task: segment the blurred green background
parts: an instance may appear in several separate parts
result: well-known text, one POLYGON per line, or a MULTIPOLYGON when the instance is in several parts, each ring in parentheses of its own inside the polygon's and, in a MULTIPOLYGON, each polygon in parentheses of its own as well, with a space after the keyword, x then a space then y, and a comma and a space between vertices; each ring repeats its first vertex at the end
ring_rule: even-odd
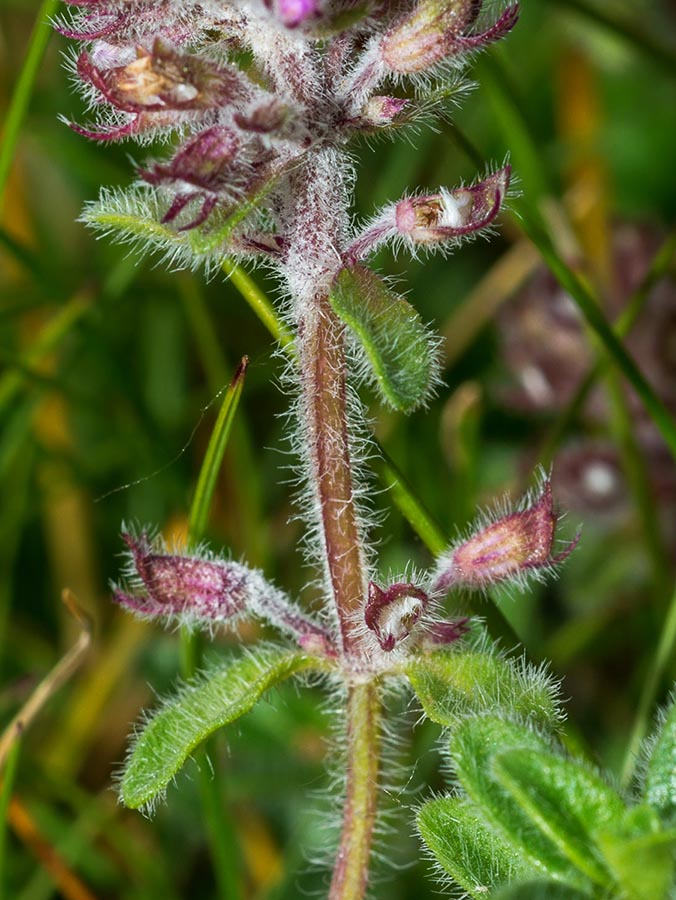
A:
MULTIPOLYGON (((11 900, 114 898, 139 900, 218 897, 191 767, 151 822, 118 806, 111 784, 139 710, 175 685, 180 667, 178 637, 122 615, 109 601, 109 582, 119 574, 121 522, 153 523, 171 540, 185 534, 189 504, 218 406, 213 401, 245 353, 251 363, 212 509, 208 540, 263 569, 296 596, 307 578, 299 553, 283 415, 289 403, 277 385, 282 364, 268 334, 231 281, 162 268, 86 231, 76 218, 101 185, 124 185, 143 152, 131 145, 99 147, 72 133, 57 116, 81 120, 84 112, 61 63, 69 42, 52 33, 22 118, 7 118, 40 10, 33 0, 3 0, 0 12, 0 103, 4 162, 9 162, 0 215, 0 717, 7 724, 77 638, 80 630, 59 599, 67 586, 94 623, 94 640, 70 678, 46 700, 10 758, 13 789, 0 792, 0 891, 11 900)), ((671 413, 676 393, 676 289, 673 258, 676 209, 676 3, 661 0, 524 0, 521 22, 506 41, 472 65, 473 88, 448 124, 400 142, 355 147, 360 167, 356 212, 364 216, 408 189, 466 182, 510 154, 520 193, 493 240, 472 243, 445 259, 378 256, 380 270, 395 275, 421 313, 444 333, 444 384, 430 408, 406 418, 382 411, 367 393, 375 434, 449 539, 505 491, 518 498, 538 464, 553 465, 556 491, 569 510, 560 536, 570 538, 583 523, 582 542, 558 579, 525 595, 493 596, 534 660, 548 659, 564 683, 572 729, 594 757, 618 772, 670 605, 676 574, 676 466, 635 396, 624 388, 613 365, 600 372, 583 403, 577 385, 602 351, 541 267, 540 254, 523 232, 531 217, 542 219, 560 256, 583 276, 610 321, 633 299, 637 323, 628 347, 671 413)), ((327 809, 326 743, 335 725, 322 689, 281 688, 214 743, 210 757, 223 776, 218 788, 238 830, 231 855, 242 898, 285 900, 325 890, 332 839, 318 827, 327 809)), ((445 783, 435 726, 414 727, 418 717, 402 698, 396 727, 402 741, 392 771, 391 825, 379 849, 395 866, 377 865, 375 895, 400 900, 438 896, 414 837, 409 807, 445 783)), ((373 506, 387 516, 377 531, 382 573, 430 564, 429 552, 373 476, 373 506)), ((676 671, 670 655, 657 680, 662 701, 676 671)), ((256 272, 257 283, 274 298, 276 287, 256 272)), ((231 652, 227 636, 211 652, 231 652)))

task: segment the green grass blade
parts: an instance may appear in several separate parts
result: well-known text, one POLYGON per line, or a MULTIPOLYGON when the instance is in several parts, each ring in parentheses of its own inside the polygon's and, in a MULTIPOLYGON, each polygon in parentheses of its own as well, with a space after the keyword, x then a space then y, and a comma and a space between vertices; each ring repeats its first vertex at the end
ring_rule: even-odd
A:
POLYGON ((7 821, 12 792, 17 771, 21 745, 18 733, 7 756, 5 768, 0 782, 0 900, 8 896, 5 889, 6 855, 7 821))
POLYGON ((275 340, 279 342, 282 347, 288 347, 293 341, 293 336, 281 321, 269 299, 252 278, 246 273, 244 269, 230 260, 226 260, 221 266, 231 282, 246 301, 256 315, 275 340))
MULTIPOLYGON (((212 777, 204 748, 199 747, 195 754, 198 766, 199 790, 217 883, 221 900, 234 900, 241 896, 236 832, 224 800, 224 779, 220 771, 215 769, 212 777)), ((211 505, 218 475, 242 393, 248 361, 247 357, 243 357, 225 394, 201 467, 189 515, 188 538, 190 544, 200 543, 206 531, 211 505)), ((184 677, 189 678, 195 674, 201 660, 199 636, 183 628, 180 642, 181 670, 184 677)))
POLYGON ((635 767, 641 743, 646 734, 660 686, 668 667, 673 660, 676 643, 676 587, 673 592, 665 621, 661 629, 658 647, 652 657, 650 669, 644 681, 635 720, 627 748, 621 776, 621 783, 625 788, 630 783, 635 767))
POLYGON ((0 142, 0 209, 11 167, 21 127, 28 107, 35 82, 46 48, 53 32, 49 22, 58 9, 58 0, 44 0, 37 15, 23 66, 16 83, 10 104, 0 142))
MULTIPOLYGON (((613 330, 620 340, 628 335, 637 321, 654 286, 666 274, 676 253, 676 233, 672 233, 665 240, 653 258, 651 264, 642 281, 628 302, 622 312, 613 323, 613 330)), ((589 393, 609 365, 608 356, 598 358, 580 384, 573 398, 557 420, 546 439, 540 452, 540 464, 548 470, 561 443, 583 409, 589 393)))
POLYGON ((201 467, 190 511, 188 532, 190 543, 198 543, 204 535, 207 527, 210 508, 217 479, 243 388, 244 380, 248 364, 248 357, 243 357, 225 394, 201 467))
POLYGON ((30 371, 60 343, 70 332, 90 307, 90 298, 86 295, 77 295, 55 314, 28 349, 21 361, 19 367, 5 372, 0 381, 0 415, 4 412, 23 385, 26 377, 24 373, 30 371))
POLYGON ((676 76, 676 49, 673 45, 663 41, 656 35, 652 34, 645 29, 635 15, 629 17, 623 14, 616 8, 611 12, 599 5, 588 0, 554 0, 563 8, 568 9, 614 33, 622 38, 631 46, 641 51, 652 62, 658 62, 671 76, 676 76))

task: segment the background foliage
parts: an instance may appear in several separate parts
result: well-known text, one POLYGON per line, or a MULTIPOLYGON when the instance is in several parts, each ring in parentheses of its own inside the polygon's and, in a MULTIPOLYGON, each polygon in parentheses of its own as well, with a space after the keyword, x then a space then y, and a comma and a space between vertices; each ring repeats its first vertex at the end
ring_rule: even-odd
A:
MULTIPOLYGON (((12 753, 1 796, 0 886, 5 896, 22 900, 113 898, 140 900, 217 897, 197 796, 198 778, 182 778, 152 822, 118 807, 110 784, 138 710, 154 701, 148 683, 164 694, 177 680, 179 641, 119 613, 110 603, 108 582, 118 574, 121 521, 157 522, 170 539, 186 534, 188 507, 219 404, 212 402, 245 353, 251 362, 208 525, 209 540, 247 558, 296 594, 304 583, 289 487, 283 418, 287 403, 275 383, 281 367, 268 333, 232 281, 165 271, 87 233, 75 219, 102 184, 126 184, 132 176, 127 147, 96 147, 67 130, 56 115, 83 116, 60 62, 68 42, 51 33, 33 85, 25 83, 26 115, 16 104, 34 24, 44 13, 33 0, 4 0, 0 14, 0 105, 2 112, 0 272, 0 717, 8 722, 80 632, 58 597, 69 586, 94 623, 94 641, 77 673, 49 699, 12 753)), ((676 135, 676 7, 668 0, 594 4, 589 0, 526 0, 519 25, 504 44, 479 59, 471 72, 478 85, 449 126, 415 136, 408 142, 361 147, 357 207, 362 216, 409 188, 455 184, 510 154, 522 194, 491 243, 476 242, 447 260, 380 257, 381 271, 400 276, 419 312, 446 336, 444 385, 431 407, 406 418, 373 405, 374 431, 444 535, 451 536, 504 490, 517 497, 537 463, 554 464, 555 488, 571 507, 567 537, 584 521, 583 540, 557 582, 520 597, 494 597, 533 660, 548 659, 565 682, 571 739, 619 775, 648 677, 662 700, 676 673, 668 645, 656 673, 656 654, 674 587, 676 470, 667 453, 660 479, 643 439, 645 416, 611 364, 596 379, 609 415, 569 415, 570 400, 549 411, 522 403, 504 349, 517 313, 509 301, 528 282, 548 244, 534 248, 524 233, 542 218, 559 256, 582 274, 610 320, 620 312, 613 298, 622 263, 611 251, 611 234, 620 222, 651 230, 644 268, 655 258, 668 279, 673 273, 676 135), (555 466, 559 444, 584 448, 591 439, 618 454, 617 503, 584 504, 579 481, 555 466)), ((327 873, 307 860, 324 854, 329 839, 315 827, 326 781, 324 752, 332 716, 318 693, 281 688, 211 746, 223 803, 237 827, 229 858, 243 897, 280 900, 322 888, 327 873)), ((408 807, 444 784, 436 725, 415 728, 413 709, 401 727, 399 761, 412 775, 388 799, 396 815, 386 851, 397 869, 386 890, 394 900, 435 895, 427 864, 420 857, 408 807)), ((389 513, 380 531, 383 565, 394 570, 429 559, 424 544, 374 480, 374 505, 389 513)), ((676 375, 676 286, 665 298, 664 375, 676 375)), ((596 337, 579 334, 583 366, 599 351, 596 337)), ((256 276, 259 285, 274 297, 275 286, 256 276)), ((228 653, 227 641, 218 641, 214 652, 228 653)))

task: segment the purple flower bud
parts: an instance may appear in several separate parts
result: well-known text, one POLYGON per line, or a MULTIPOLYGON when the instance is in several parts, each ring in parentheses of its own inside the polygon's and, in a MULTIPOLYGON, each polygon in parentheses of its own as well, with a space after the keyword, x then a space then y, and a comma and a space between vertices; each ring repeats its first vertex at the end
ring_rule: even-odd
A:
POLYGON ((452 244, 491 225, 499 212, 509 185, 511 167, 507 165, 482 181, 468 187, 461 187, 450 190, 442 188, 437 194, 405 198, 381 210, 353 242, 346 252, 349 258, 356 261, 364 258, 384 242, 402 240, 414 249, 421 244, 432 248, 452 244))
POLYGON ((113 593, 116 602, 145 617, 177 618, 207 624, 223 623, 241 614, 247 607, 255 573, 240 564, 232 562, 214 562, 199 558, 162 553, 155 550, 145 534, 136 537, 125 533, 123 537, 131 553, 131 575, 142 594, 130 594, 118 589, 113 593))
POLYGON ((411 105, 411 101, 407 99, 383 95, 376 95, 371 97, 354 121, 357 127, 364 128, 383 128, 395 124, 405 108, 411 105))
POLYGON ((469 630, 469 618, 461 618, 461 619, 446 621, 436 621, 427 626, 425 630, 425 635, 423 643, 425 647, 433 648, 453 643, 462 638, 469 630))
POLYGON ((413 10, 397 20, 385 35, 380 45, 380 55, 387 68, 396 73, 410 75, 423 72, 449 57, 458 56, 471 50, 478 49, 501 38, 511 30, 518 18, 518 6, 514 4, 508 6, 496 22, 480 34, 469 32, 481 10, 483 0, 421 0, 413 10))
POLYGON ((461 187, 453 190, 441 189, 438 194, 419 197, 404 198, 395 205, 396 229, 399 235, 408 239, 414 244, 435 244, 467 236, 490 225, 498 214, 509 184, 512 167, 506 166, 482 181, 468 187, 461 187))
POLYGON ((238 112, 234 114, 234 120, 238 127, 245 131, 249 131, 261 134, 266 134, 278 130, 284 123, 288 115, 288 107, 278 99, 274 98, 268 102, 258 106, 247 115, 238 112))
POLYGON ((550 570, 568 556, 577 544, 578 536, 558 554, 552 554, 559 516, 554 512, 550 480, 546 480, 536 502, 520 510, 503 516, 481 528, 471 537, 454 548, 439 561, 433 592, 443 592, 453 587, 481 588, 510 579, 517 579, 531 573, 540 574, 550 570))
POLYGON ((115 589, 114 598, 120 605, 145 618, 154 618, 209 629, 219 625, 235 624, 244 614, 261 617, 293 637, 307 653, 332 658, 337 654, 335 643, 329 633, 295 605, 280 591, 265 580, 261 573, 237 562, 166 553, 163 549, 153 546, 145 533, 137 537, 127 533, 122 536, 130 550, 130 559, 127 573, 132 591, 115 589))
POLYGON ((204 222, 218 201, 218 192, 224 189, 232 180, 232 165, 239 149, 239 141, 232 130, 221 126, 215 126, 202 132, 186 144, 169 164, 156 164, 150 170, 140 171, 141 178, 154 185, 169 182, 180 182, 182 189, 175 198, 162 220, 163 223, 172 222, 195 196, 202 200, 201 210, 196 218, 187 225, 183 226, 182 230, 196 227, 204 222), (186 190, 186 186, 192 186, 195 190, 186 190))
POLYGON ((210 62, 192 55, 180 54, 164 40, 159 38, 154 41, 152 52, 138 47, 136 59, 124 65, 106 69, 98 68, 87 53, 80 54, 77 65, 79 75, 93 85, 107 101, 120 110, 133 113, 174 110, 205 110, 219 107, 236 98, 243 99, 246 93, 239 75, 233 71, 218 67, 210 62))
POLYGON ((375 635, 381 648, 389 653, 408 636, 422 615, 429 600, 428 595, 421 589, 410 583, 396 583, 383 590, 375 582, 370 582, 368 599, 364 614, 366 625, 375 635))
POLYGON ((319 11, 319 4, 318 0, 274 0, 266 5, 273 5, 275 14, 286 27, 295 28, 307 20, 318 15, 319 11))

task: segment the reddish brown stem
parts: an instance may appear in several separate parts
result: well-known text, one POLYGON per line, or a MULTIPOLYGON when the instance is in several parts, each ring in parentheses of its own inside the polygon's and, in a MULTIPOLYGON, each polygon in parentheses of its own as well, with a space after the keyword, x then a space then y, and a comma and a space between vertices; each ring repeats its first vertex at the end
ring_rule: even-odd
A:
POLYGON ((302 322, 299 334, 302 379, 313 477, 319 506, 320 528, 327 571, 340 624, 344 650, 349 656, 355 649, 355 615, 364 605, 367 587, 362 546, 362 536, 357 516, 346 410, 346 385, 343 326, 335 317, 325 297, 317 296, 315 303, 302 322))

